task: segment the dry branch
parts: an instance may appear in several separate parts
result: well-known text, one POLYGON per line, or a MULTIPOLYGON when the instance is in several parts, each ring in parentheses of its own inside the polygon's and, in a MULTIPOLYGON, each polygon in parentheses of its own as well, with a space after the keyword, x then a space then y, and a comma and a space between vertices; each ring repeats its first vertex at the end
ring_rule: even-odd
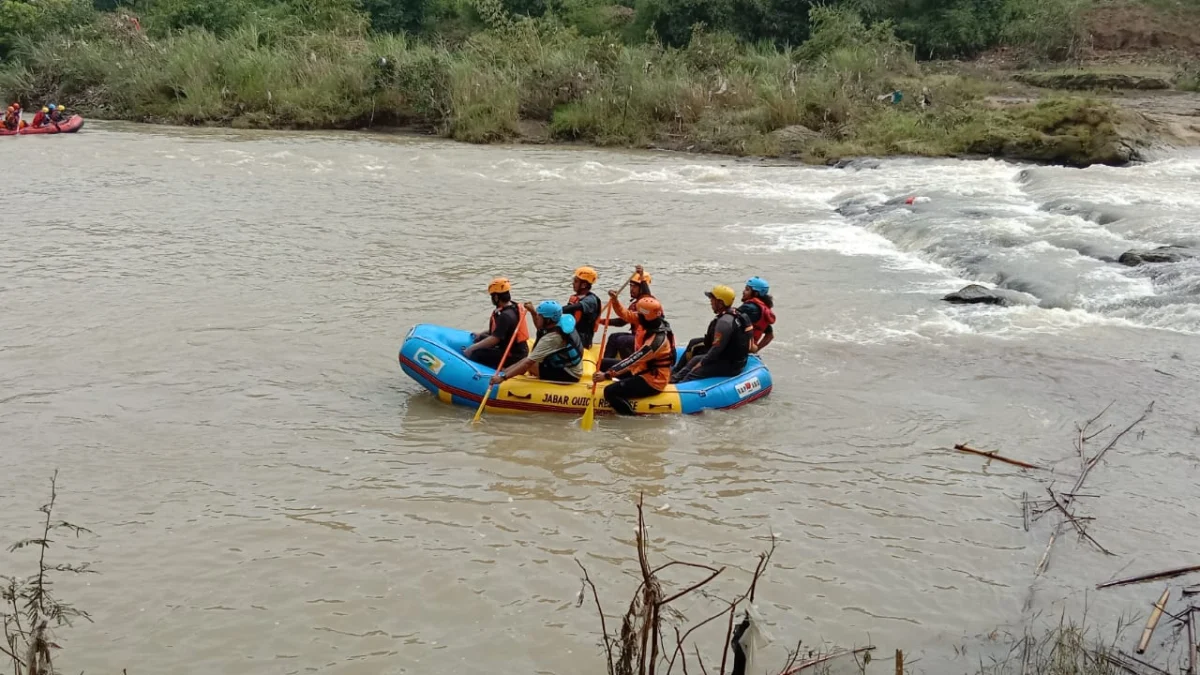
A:
POLYGON ((605 617, 596 587, 590 578, 586 569, 576 558, 575 561, 583 573, 584 577, 584 581, 591 589, 600 619, 604 644, 606 651, 609 675, 612 675, 613 661, 612 645, 610 636, 607 630, 605 617))
POLYGON ((1170 594, 1170 587, 1168 586, 1163 592, 1158 602, 1154 605, 1154 609, 1149 616, 1146 626, 1136 649, 1136 654, 1143 654, 1149 645, 1152 635, 1161 618, 1170 594))
POLYGON ((1151 401, 1141 416, 1120 432, 1099 452, 1093 457, 1085 462, 1083 469, 1075 485, 1070 492, 1073 494, 1078 492, 1084 483, 1091 470, 1116 443, 1126 434, 1136 426, 1146 419, 1152 410, 1155 402, 1151 401))
POLYGON ((1013 459, 1002 456, 993 451, 983 451, 975 449, 963 444, 955 444, 954 449, 958 451, 986 457, 1020 467, 1030 469, 1041 469, 1041 467, 1018 460, 1013 459))
POLYGON ((1030 529, 1030 505, 1027 492, 1023 492, 1022 498, 1023 506, 1022 512, 1023 518, 1023 527, 1027 533, 1030 529))
MULTIPOLYGON (((1078 436, 1076 444, 1082 466, 1081 472, 1070 492, 1061 492, 1057 496, 1050 490, 1052 505, 1072 524, 1082 537, 1087 539, 1107 555, 1114 555, 1102 546, 1084 530, 1080 523, 1084 518, 1074 516, 1068 509, 1080 491, 1090 472, 1099 462, 1118 442, 1122 437, 1147 418, 1155 405, 1152 400, 1140 416, 1112 438, 1107 445, 1091 458, 1086 457, 1086 442, 1105 430, 1107 426, 1094 434, 1088 435, 1087 430, 1095 422, 1111 407, 1111 403, 1097 415, 1089 420, 1080 428, 1077 424, 1078 436)), ((1063 523, 1061 520, 1053 531, 1042 556, 1035 571, 1035 576, 1040 576, 1047 567, 1051 550, 1063 523)))
POLYGON ((1116 580, 1098 584, 1095 588, 1100 589, 1112 587, 1145 582, 1174 577, 1194 572, 1200 571, 1200 564, 1191 566, 1178 568, 1116 580))
POLYGON ((1081 536, 1089 541, 1093 544, 1101 551, 1107 555, 1115 555, 1101 545, 1089 534, 1086 531, 1075 516, 1067 510, 1067 508, 1055 494, 1052 489, 1046 488, 1054 505, 1068 520, 1075 528, 1081 536))
POLYGON ((829 654, 807 660, 780 674, 782 675, 794 675, 808 668, 824 663, 833 659, 849 655, 856 655, 874 650, 875 646, 868 646, 852 650, 841 650, 833 652, 829 654))
MULTIPOLYGON (((700 589, 720 575, 727 568, 674 560, 655 566, 651 565, 643 499, 640 495, 637 504, 637 526, 634 537, 641 580, 632 596, 617 633, 609 634, 597 590, 583 565, 576 560, 584 575, 579 601, 581 606, 587 587, 591 589, 600 618, 610 675, 654 675, 662 670, 669 675, 677 663, 688 674, 686 643, 691 634, 701 627, 728 615, 728 625, 726 629, 721 674, 725 672, 737 607, 748 599, 753 602, 755 590, 777 546, 777 540, 772 533, 770 549, 759 554, 753 577, 745 591, 718 612, 682 632, 680 627, 672 626, 676 645, 671 649, 662 628, 664 614, 683 620, 684 616, 672 607, 671 603, 700 589), (669 595, 664 593, 662 583, 657 574, 674 566, 705 570, 710 572, 705 578, 669 595)), ((697 646, 695 652, 702 674, 709 675, 697 646)), ((750 621, 749 614, 739 629, 745 631, 750 621)), ((734 647, 739 658, 745 657, 739 645, 734 647)))
POLYGON ((1156 666, 1133 656, 1118 649, 1117 653, 1121 658, 1126 659, 1135 663, 1142 667, 1163 675, 1172 675, 1171 673, 1156 666))

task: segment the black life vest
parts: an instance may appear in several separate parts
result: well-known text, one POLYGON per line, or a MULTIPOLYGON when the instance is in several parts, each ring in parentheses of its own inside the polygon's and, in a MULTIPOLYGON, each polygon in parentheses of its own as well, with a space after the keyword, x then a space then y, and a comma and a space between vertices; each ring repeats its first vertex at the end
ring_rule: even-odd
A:
POLYGON ((589 292, 581 296, 572 295, 567 304, 580 303, 580 309, 574 312, 576 320, 576 330, 585 349, 592 347, 597 323, 601 316, 601 308, 603 304, 595 293, 589 292), (582 303, 588 296, 595 300, 594 305, 589 312, 588 303, 582 303))
POLYGON ((710 323, 704 339, 704 346, 711 348, 714 338, 717 324, 724 314, 731 315, 734 323, 731 341, 720 354, 719 359, 729 363, 738 368, 744 367, 748 360, 750 343, 754 327, 748 322, 747 318, 735 309, 729 308, 725 313, 714 318, 710 323))
POLYGON ((543 360, 543 366, 559 369, 566 369, 576 367, 582 362, 584 348, 577 330, 566 334, 556 326, 553 330, 559 334, 564 339, 564 346, 552 353, 543 360))

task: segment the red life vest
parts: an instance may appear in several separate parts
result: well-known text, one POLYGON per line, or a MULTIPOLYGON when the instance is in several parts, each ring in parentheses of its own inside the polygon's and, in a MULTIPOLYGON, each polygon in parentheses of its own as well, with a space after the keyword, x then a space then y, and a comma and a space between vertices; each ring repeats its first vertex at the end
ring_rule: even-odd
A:
POLYGON ((771 308, 759 298, 752 298, 748 301, 759 306, 761 311, 759 319, 752 325, 752 341, 757 342, 765 332, 767 327, 773 324, 776 318, 771 308))

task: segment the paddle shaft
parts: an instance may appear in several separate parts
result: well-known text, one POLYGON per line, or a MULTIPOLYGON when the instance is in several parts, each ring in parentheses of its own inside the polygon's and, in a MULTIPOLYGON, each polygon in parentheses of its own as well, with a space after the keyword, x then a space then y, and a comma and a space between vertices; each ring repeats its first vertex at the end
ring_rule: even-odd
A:
MULTIPOLYGON (((497 370, 503 370, 505 366, 505 362, 510 350, 514 343, 520 327, 523 323, 525 319, 525 314, 523 309, 520 304, 514 303, 517 308, 519 317, 517 326, 514 327, 513 332, 499 362, 497 370)), ((481 417, 493 386, 489 380, 489 385, 481 401, 480 406, 473 419, 473 423, 478 421, 481 417)))
MULTIPOLYGON (((609 326, 608 321, 610 319, 614 300, 610 298, 606 306, 605 319, 604 327, 602 333, 602 337, 596 363, 596 370, 600 371, 606 344, 607 334, 609 326)), ((621 292, 628 286, 632 279, 631 276, 617 291, 617 295, 621 292)), ((596 388, 598 383, 593 380, 591 395, 594 399, 596 388)))

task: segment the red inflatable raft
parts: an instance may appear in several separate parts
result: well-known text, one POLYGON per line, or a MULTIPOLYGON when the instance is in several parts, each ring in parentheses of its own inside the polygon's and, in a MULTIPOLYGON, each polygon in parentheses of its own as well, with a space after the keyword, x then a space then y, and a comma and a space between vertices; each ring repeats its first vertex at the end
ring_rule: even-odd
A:
POLYGON ((6 130, 0 127, 0 136, 26 135, 43 134, 72 133, 76 132, 83 126, 84 122, 83 118, 77 114, 72 116, 67 120, 56 125, 52 124, 36 128, 30 126, 26 126, 17 131, 6 130))

